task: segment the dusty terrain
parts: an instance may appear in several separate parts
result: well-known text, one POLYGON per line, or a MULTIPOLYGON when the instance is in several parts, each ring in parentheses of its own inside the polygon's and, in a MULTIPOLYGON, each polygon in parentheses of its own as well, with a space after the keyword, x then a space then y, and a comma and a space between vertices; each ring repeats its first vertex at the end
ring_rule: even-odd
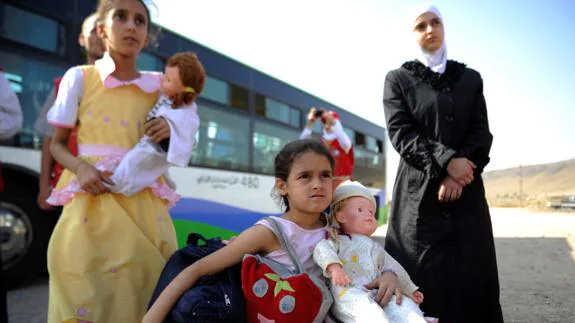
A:
MULTIPOLYGON (((575 322, 575 212, 534 212, 518 209, 491 208, 499 271, 501 291, 501 301, 506 323, 568 323, 575 322)), ((386 228, 382 225, 375 234, 384 235, 386 228)))
MULTIPOLYGON (((575 322, 575 213, 549 212, 551 213, 533 212, 516 209, 491 209, 501 284, 501 299, 506 323, 568 323, 575 322)), ((9 292, 10 323, 41 323, 46 322, 48 288, 46 279, 41 279, 36 284, 9 292)), ((386 229, 384 225, 376 233, 381 236, 386 229)))

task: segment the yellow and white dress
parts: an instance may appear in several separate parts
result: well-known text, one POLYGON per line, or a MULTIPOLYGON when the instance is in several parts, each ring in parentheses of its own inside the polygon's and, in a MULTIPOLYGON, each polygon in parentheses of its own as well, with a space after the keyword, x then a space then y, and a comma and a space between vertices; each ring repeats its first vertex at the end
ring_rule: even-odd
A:
MULTIPOLYGON (((177 195, 160 179, 153 185, 131 197, 111 193, 93 196, 79 189, 75 174, 65 170, 48 202, 58 205, 64 205, 63 211, 52 235, 48 250, 48 266, 50 277, 48 323, 74 322, 121 323, 141 322, 151 295, 167 259, 177 248, 175 232, 168 213, 168 205, 177 201, 177 195)), ((111 58, 107 55, 93 66, 81 66, 70 69, 63 78, 56 102, 48 114, 48 122, 60 127, 78 127, 79 157, 95 165, 100 170, 113 171, 125 153, 136 144, 143 133, 146 116, 156 101, 160 75, 152 73, 142 73, 140 78, 129 82, 121 82, 110 76, 115 67, 111 58)))

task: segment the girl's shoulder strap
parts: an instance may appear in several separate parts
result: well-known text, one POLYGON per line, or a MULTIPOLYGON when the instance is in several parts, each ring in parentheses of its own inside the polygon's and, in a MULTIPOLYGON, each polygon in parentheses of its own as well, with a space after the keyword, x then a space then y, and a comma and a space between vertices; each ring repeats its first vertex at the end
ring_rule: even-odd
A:
POLYGON ((273 232, 280 243, 282 247, 286 252, 290 258, 298 274, 304 273, 303 266, 293 247, 293 246, 288 238, 285 234, 279 222, 270 216, 263 219, 269 223, 273 232))

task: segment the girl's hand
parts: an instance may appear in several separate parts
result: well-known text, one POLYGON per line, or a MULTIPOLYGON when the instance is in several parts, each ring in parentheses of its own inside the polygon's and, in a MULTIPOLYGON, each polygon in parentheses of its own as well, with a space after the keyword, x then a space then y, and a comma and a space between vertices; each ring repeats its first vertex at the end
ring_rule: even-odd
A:
POLYGON ((448 174, 460 184, 464 186, 472 182, 474 178, 473 172, 476 167, 476 165, 467 158, 452 158, 448 164, 447 168, 448 174))
POLYGON ((327 269, 330 274, 332 279, 332 283, 337 286, 347 286, 351 284, 352 282, 348 275, 346 273, 343 268, 340 264, 334 263, 335 264, 330 264, 327 269))
POLYGON ((397 277, 394 273, 390 272, 384 272, 383 274, 367 285, 364 286, 365 288, 370 289, 378 289, 377 294, 375 299, 377 303, 379 303, 382 308, 386 306, 395 293, 396 298, 396 302, 399 306, 401 304, 402 296, 402 292, 399 281, 397 277))
POLYGON ((158 143, 165 139, 170 137, 171 131, 168 122, 164 118, 160 117, 161 118, 156 118, 152 119, 145 123, 145 134, 151 138, 156 143, 158 143))
POLYGON ((448 175, 441 183, 438 192, 438 198, 440 202, 447 202, 454 201, 460 198, 462 194, 463 186, 448 175))
POLYGON ((143 318, 142 323, 162 323, 169 314, 171 309, 173 308, 182 294, 195 285, 197 279, 204 275, 198 275, 196 268, 201 262, 205 262, 205 258, 203 258, 186 268, 176 276, 160 294, 143 318))
POLYGON ((415 291, 412 295, 412 300, 418 305, 422 304, 424 299, 423 293, 422 293, 419 291, 415 291))
POLYGON ((40 187, 39 192, 37 199, 37 203, 40 208, 45 211, 50 211, 54 209, 54 207, 46 202, 47 199, 50 195, 51 191, 51 187, 49 185, 45 185, 40 187))
POLYGON ((112 186, 115 184, 105 174, 97 170, 94 166, 90 164, 85 162, 81 162, 76 169, 76 174, 81 188, 85 191, 93 195, 97 195, 110 192, 110 190, 104 183, 108 184, 112 186))

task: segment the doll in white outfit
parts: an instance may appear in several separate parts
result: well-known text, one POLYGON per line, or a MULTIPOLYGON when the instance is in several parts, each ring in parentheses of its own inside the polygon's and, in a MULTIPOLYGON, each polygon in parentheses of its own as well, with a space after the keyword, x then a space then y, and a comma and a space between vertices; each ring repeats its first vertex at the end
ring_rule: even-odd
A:
POLYGON ((382 246, 370 238, 377 228, 377 222, 374 216, 376 208, 376 202, 374 196, 369 190, 359 183, 354 181, 345 181, 336 188, 334 192, 329 220, 331 224, 329 237, 319 243, 314 249, 313 256, 316 263, 322 268, 324 276, 330 280, 330 287, 334 300, 332 315, 343 323, 356 322, 425 323, 430 321, 425 318, 418 306, 423 300, 423 295, 400 264, 387 253, 382 246), (396 274, 400 283, 403 294, 408 297, 403 297, 401 305, 396 304, 395 295, 383 309, 374 299, 376 291, 369 290, 364 287, 386 271, 390 271, 396 274))
POLYGON ((149 136, 144 135, 136 145, 124 157, 110 178, 114 185, 110 187, 113 192, 131 196, 152 184, 163 174, 170 187, 175 188, 174 184, 168 176, 168 170, 171 165, 186 167, 189 162, 195 142, 195 136, 200 124, 200 120, 197 113, 197 106, 194 101, 203 89, 205 80, 205 71, 197 56, 192 52, 176 53, 167 61, 165 71, 160 84, 160 95, 152 110, 148 114, 147 121, 157 118, 165 118, 170 127, 170 137, 157 144, 149 136))

